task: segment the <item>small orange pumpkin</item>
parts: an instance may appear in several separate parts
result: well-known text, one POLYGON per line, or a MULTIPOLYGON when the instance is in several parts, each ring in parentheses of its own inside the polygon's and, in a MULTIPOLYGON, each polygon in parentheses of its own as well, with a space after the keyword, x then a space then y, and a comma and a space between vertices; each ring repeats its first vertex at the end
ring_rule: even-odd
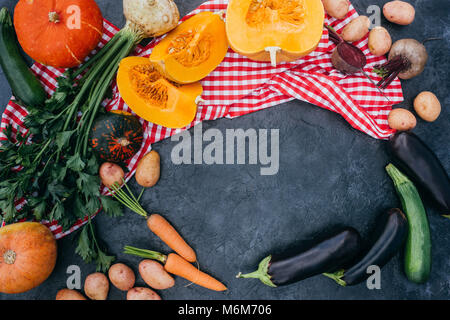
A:
POLYGON ((103 18, 99 8, 94 0, 20 0, 15 7, 14 16, 14 24, 19 42, 25 52, 33 59, 43 64, 59 68, 70 68, 80 65, 91 51, 96 47, 100 40, 103 32, 103 18))
POLYGON ((34 222, 22 222, 9 225, 0 229, 0 292, 4 293, 13 294, 25 292, 38 286, 46 280, 52 272, 56 264, 57 252, 56 240, 50 230, 42 224, 34 222))

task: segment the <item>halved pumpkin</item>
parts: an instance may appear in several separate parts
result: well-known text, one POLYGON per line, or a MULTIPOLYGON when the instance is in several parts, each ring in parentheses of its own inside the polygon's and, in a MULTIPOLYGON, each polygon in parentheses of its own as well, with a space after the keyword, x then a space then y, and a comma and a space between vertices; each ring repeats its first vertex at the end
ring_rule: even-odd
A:
POLYGON ((226 30, 230 46, 234 51, 256 61, 271 61, 273 66, 278 62, 293 61, 312 52, 319 43, 323 32, 324 14, 324 8, 321 0, 230 0, 228 4, 226 23, 226 30))
POLYGON ((171 128, 181 128, 186 126, 193 121, 197 110, 197 103, 203 91, 201 84, 197 82, 189 85, 179 85, 164 78, 156 69, 149 59, 142 57, 126 57, 120 63, 117 78, 117 83, 120 94, 125 102, 137 115, 146 120, 156 124, 171 128))
POLYGON ((165 77, 175 82, 183 84, 196 82, 204 78, 216 68, 223 61, 228 49, 228 44, 225 27, 221 12, 216 13, 210 12, 202 12, 193 16, 180 24, 177 28, 173 30, 158 44, 154 47, 149 59, 165 77))

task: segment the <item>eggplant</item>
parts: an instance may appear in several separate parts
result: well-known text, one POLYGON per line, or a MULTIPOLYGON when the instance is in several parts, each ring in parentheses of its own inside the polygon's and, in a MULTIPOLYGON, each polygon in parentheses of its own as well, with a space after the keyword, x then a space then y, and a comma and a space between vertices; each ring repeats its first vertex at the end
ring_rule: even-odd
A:
POLYGON ((286 285, 326 272, 331 272, 339 269, 343 267, 354 260, 360 252, 362 245, 361 237, 355 229, 347 227, 331 237, 313 246, 306 250, 287 258, 279 258, 271 255, 262 260, 257 271, 247 274, 238 273, 237 278, 256 278, 268 286, 275 287, 286 285))
POLYGON ((389 139, 389 146, 390 152, 394 155, 396 164, 415 182, 421 186, 427 194, 433 201, 438 209, 443 211, 442 215, 450 218, 450 179, 442 164, 430 148, 417 136, 410 132, 398 132, 389 139))
POLYGON ((347 270, 340 270, 334 273, 324 273, 324 275, 334 280, 342 286, 349 286, 358 284, 365 280, 371 275, 367 273, 368 266, 377 265, 380 269, 391 260, 400 249, 406 240, 408 233, 408 223, 405 215, 400 209, 396 208, 394 209, 390 209, 387 213, 382 215, 382 220, 378 223, 376 234, 379 234, 376 240, 367 253, 363 256, 361 260, 347 270))

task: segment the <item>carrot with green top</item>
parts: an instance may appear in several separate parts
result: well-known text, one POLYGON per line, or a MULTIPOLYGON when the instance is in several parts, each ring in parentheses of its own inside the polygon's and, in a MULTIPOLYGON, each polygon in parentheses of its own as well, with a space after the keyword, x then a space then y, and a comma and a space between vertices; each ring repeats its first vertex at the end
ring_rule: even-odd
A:
POLYGON ((125 246, 124 253, 133 255, 148 259, 156 260, 162 263, 166 271, 173 274, 184 278, 198 285, 214 291, 224 291, 228 288, 214 278, 198 269, 179 255, 174 253, 167 255, 154 251, 136 248, 129 246, 125 246))
POLYGON ((126 181, 122 178, 123 185, 127 188, 128 193, 121 189, 118 182, 113 183, 110 187, 110 192, 118 201, 131 210, 147 219, 147 225, 151 231, 155 234, 173 250, 186 260, 190 262, 195 262, 197 258, 194 251, 168 221, 159 214, 153 214, 149 216, 145 209, 140 205, 139 200, 140 197, 136 198, 131 191, 125 182, 126 181))

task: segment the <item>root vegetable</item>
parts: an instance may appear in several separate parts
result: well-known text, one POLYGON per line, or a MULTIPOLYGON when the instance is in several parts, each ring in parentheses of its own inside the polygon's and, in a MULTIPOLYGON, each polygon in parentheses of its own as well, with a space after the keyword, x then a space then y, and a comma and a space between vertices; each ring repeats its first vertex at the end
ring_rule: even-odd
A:
POLYGON ((424 91, 417 96, 414 101, 414 108, 416 112, 422 119, 426 121, 431 122, 435 121, 439 116, 441 112, 441 106, 440 102, 437 97, 433 93, 428 91, 424 91))
POLYGON ((397 76, 402 79, 410 79, 422 73, 425 67, 428 57, 427 51, 423 44, 414 39, 402 39, 397 41, 393 44, 389 53, 388 60, 385 64, 376 66, 375 67, 374 71, 384 78, 378 83, 379 88, 385 89, 397 76))
POLYGON ((391 128, 396 130, 403 131, 411 130, 416 126, 417 122, 417 121, 414 115, 409 111, 405 109, 401 108, 399 108, 392 110, 389 114, 388 119, 388 123, 391 128))
POLYGON ((124 246, 124 253, 158 261, 164 264, 164 269, 168 272, 184 278, 194 283, 214 291, 224 291, 228 289, 220 282, 209 275, 201 271, 196 267, 177 254, 173 253, 167 255, 154 251, 127 246, 124 246))
POLYGON ((360 49, 353 45, 343 40, 343 39, 340 35, 336 33, 332 27, 326 26, 329 31, 329 38, 337 45, 331 57, 332 63, 335 68, 340 71, 346 74, 352 74, 357 72, 363 69, 366 64, 366 58, 364 54, 360 49))
POLYGON ((109 287, 109 282, 107 277, 102 273, 97 272, 89 275, 86 277, 84 285, 84 292, 90 299, 95 300, 106 300, 108 295, 109 287))
POLYGON ((345 26, 341 33, 342 38, 346 41, 353 42, 361 40, 365 35, 369 32, 370 22, 369 18, 365 16, 359 16, 353 20, 345 26))
POLYGON ((162 300, 160 296, 155 292, 152 290, 148 288, 142 287, 137 287, 130 289, 127 293, 127 300, 162 300))
POLYGON ((140 262, 139 267, 139 272, 145 283, 154 289, 161 290, 167 289, 174 286, 175 282, 173 278, 164 268, 161 264, 153 260, 147 259, 140 262))
POLYGON ((175 229, 165 218, 158 214, 152 214, 147 220, 147 224, 150 230, 154 233, 165 243, 173 250, 185 259, 190 262, 196 262, 196 255, 194 251, 186 242, 181 236, 175 229))
POLYGON ((158 181, 160 177, 160 156, 156 151, 152 150, 143 157, 139 162, 136 169, 135 178, 138 184, 144 187, 153 187, 158 181))
POLYGON ((330 16, 335 18, 337 19, 341 19, 345 18, 349 10, 349 2, 346 0, 322 0, 325 10, 330 16))
POLYGON ((69 289, 62 289, 58 291, 56 296, 56 300, 87 300, 82 294, 75 290, 69 289))
POLYGON ((99 175, 103 184, 104 185, 109 188, 114 184, 117 183, 119 186, 123 184, 125 174, 122 168, 118 165, 113 163, 108 162, 104 162, 101 166, 99 170, 99 175))
POLYGON ((108 275, 111 282, 114 286, 123 291, 127 291, 134 287, 135 281, 135 275, 132 269, 122 263, 117 263, 110 267, 108 275))
POLYGON ((385 4, 383 8, 383 13, 386 19, 391 22, 396 24, 403 25, 407 25, 411 24, 414 20, 415 16, 415 11, 414 7, 410 4, 406 2, 402 1, 392 1, 385 4))
POLYGON ((372 54, 376 56, 380 56, 384 55, 388 53, 392 45, 392 40, 390 34, 384 27, 378 26, 371 30, 369 34, 368 43, 369 49, 372 54))
POLYGON ((123 8, 124 14, 127 20, 127 26, 135 29, 137 28, 146 37, 157 37, 173 29, 177 26, 179 19, 179 12, 175 3, 171 0, 123 0, 123 8))

